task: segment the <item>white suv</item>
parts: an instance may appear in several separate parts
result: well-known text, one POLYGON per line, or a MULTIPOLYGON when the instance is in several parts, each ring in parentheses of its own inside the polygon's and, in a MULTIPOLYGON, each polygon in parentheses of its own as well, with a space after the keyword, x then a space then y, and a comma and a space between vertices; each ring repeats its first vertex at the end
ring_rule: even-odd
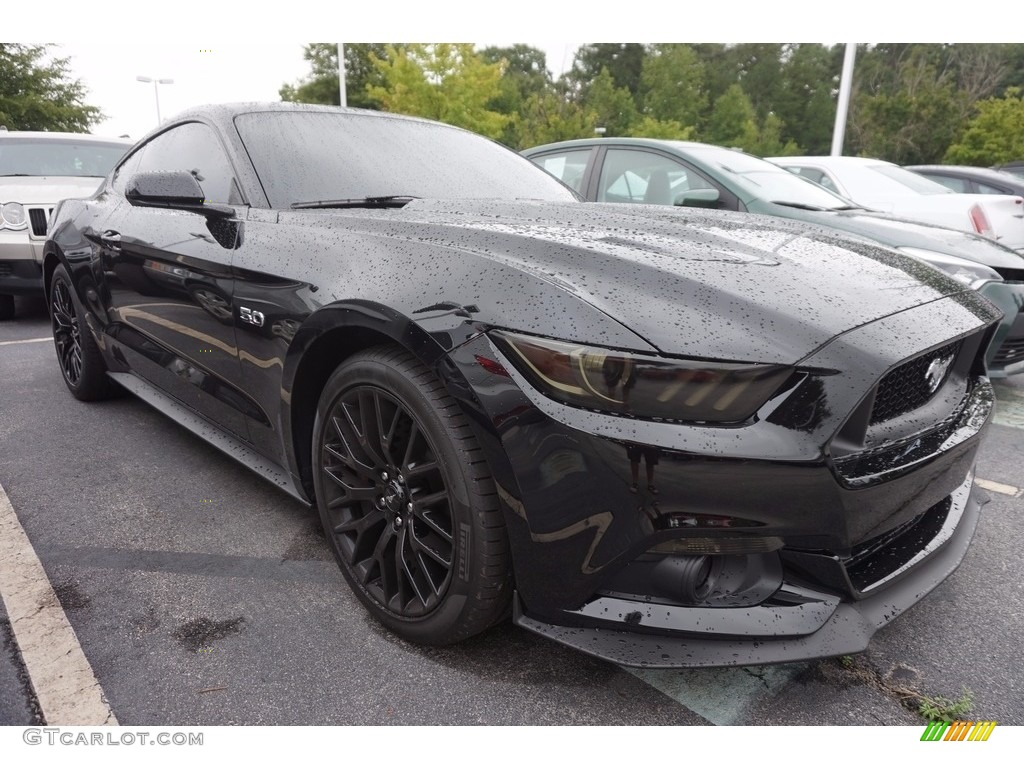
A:
POLYGON ((66 198, 86 197, 95 192, 102 180, 131 145, 128 140, 100 138, 92 135, 50 132, 11 132, 0 128, 0 321, 14 317, 14 295, 43 295, 42 252, 47 232, 48 217, 58 201, 66 198))

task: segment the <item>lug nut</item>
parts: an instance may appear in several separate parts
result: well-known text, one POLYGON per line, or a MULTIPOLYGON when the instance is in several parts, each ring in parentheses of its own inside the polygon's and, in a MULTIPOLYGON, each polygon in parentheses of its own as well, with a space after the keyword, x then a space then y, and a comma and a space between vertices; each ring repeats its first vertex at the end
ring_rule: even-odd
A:
POLYGON ((385 471, 381 473, 381 479, 384 481, 388 481, 389 477, 388 473, 385 471))
POLYGON ((413 504, 410 502, 409 502, 406 507, 407 511, 411 513, 413 510, 413 504))

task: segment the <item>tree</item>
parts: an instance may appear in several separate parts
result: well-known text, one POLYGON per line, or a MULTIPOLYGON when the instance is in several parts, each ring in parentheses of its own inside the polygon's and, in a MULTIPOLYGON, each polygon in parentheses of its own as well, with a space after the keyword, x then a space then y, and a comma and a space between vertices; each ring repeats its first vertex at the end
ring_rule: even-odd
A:
POLYGON ((651 47, 643 63, 640 84, 640 101, 643 115, 657 121, 671 121, 686 126, 696 126, 707 107, 708 100, 704 82, 704 66, 691 46, 683 44, 657 44, 651 47))
MULTIPOLYGON (((338 45, 331 43, 313 43, 304 47, 304 58, 311 64, 311 75, 296 84, 284 84, 278 92, 282 101, 340 105, 340 96, 338 62, 338 45)), ((386 45, 381 43, 344 44, 346 75, 346 100, 349 107, 379 109, 379 103, 367 95, 368 86, 380 84, 379 76, 371 61, 371 55, 381 59, 386 58, 386 45)))
POLYGON ((724 146, 746 148, 757 142, 758 134, 755 110, 740 84, 732 84, 715 103, 712 112, 705 137, 708 142, 724 146))
POLYGON ((959 141, 951 145, 944 156, 945 162, 970 165, 990 166, 1024 158, 1024 101, 1019 88, 1008 88, 1005 98, 988 98, 977 105, 977 115, 968 124, 959 141))
POLYGON ((782 132, 811 155, 829 154, 836 111, 836 103, 843 50, 841 46, 830 48, 817 44, 795 44, 786 46, 780 81, 771 108, 783 124, 782 132))
POLYGON ((367 94, 387 111, 430 118, 468 129, 498 140, 512 117, 492 110, 487 106, 501 93, 502 62, 486 64, 470 44, 413 44, 398 48, 387 46, 385 59, 371 54, 371 60, 383 84, 369 86, 367 94))
POLYGON ((955 71, 951 68, 948 53, 939 46, 886 44, 866 52, 855 79, 857 83, 852 101, 849 120, 852 152, 885 159, 901 164, 924 164, 938 162, 958 133, 964 108, 965 95, 955 85, 955 71))
POLYGON ((565 140, 592 137, 598 121, 596 114, 562 95, 552 91, 530 95, 525 104, 523 115, 517 117, 518 133, 518 149, 565 140))
POLYGON ((592 112, 596 119, 595 127, 605 127, 605 136, 627 136, 631 134, 631 128, 638 116, 632 95, 626 88, 616 87, 612 76, 608 69, 602 69, 583 94, 581 101, 585 110, 592 112))
POLYGON ((570 78, 584 93, 588 87, 604 70, 608 71, 616 88, 623 89, 632 96, 638 93, 645 55, 644 45, 633 43, 600 43, 583 45, 577 50, 572 68, 568 74, 570 78))
POLYGON ((551 110, 540 106, 550 97, 555 97, 554 85, 546 65, 546 56, 542 50, 519 44, 509 47, 488 47, 479 52, 481 59, 488 64, 501 64, 503 72, 499 85, 499 94, 486 105, 488 109, 511 117, 500 137, 500 141, 508 146, 519 149, 531 146, 525 136, 545 133, 542 126, 532 125, 539 119, 537 109, 551 110), (535 106, 529 110, 526 105, 532 101, 535 106))
POLYGON ((85 88, 80 80, 71 80, 68 68, 69 58, 51 59, 47 64, 44 60, 48 53, 48 45, 0 44, 0 125, 5 125, 10 130, 20 130, 85 132, 104 117, 99 108, 84 104, 85 88))

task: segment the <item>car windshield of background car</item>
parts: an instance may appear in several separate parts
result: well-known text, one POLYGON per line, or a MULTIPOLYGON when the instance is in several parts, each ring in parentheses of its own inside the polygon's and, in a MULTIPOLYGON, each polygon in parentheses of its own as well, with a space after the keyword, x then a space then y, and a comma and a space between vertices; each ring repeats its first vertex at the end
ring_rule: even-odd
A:
POLYGON ((127 145, 66 141, 51 139, 0 139, 0 176, 31 176, 104 177, 126 151, 127 145))
POLYGON ((773 163, 736 151, 713 148, 686 149, 697 159, 745 182, 748 188, 758 199, 814 209, 829 210, 849 209, 851 202, 824 189, 815 183, 781 168, 773 163))
POLYGON ((279 209, 306 202, 396 196, 443 199, 536 199, 571 202, 579 200, 568 188, 530 161, 511 150, 476 134, 439 124, 394 117, 324 112, 258 112, 239 115, 234 121, 272 206, 279 209))

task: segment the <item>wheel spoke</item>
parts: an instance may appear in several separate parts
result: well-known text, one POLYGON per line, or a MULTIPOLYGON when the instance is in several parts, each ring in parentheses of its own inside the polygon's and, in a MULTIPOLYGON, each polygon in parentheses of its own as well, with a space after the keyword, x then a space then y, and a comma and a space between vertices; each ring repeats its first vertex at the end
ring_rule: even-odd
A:
POLYGON ((443 528, 436 522, 429 517, 426 510, 414 509, 414 515, 416 519, 421 521, 429 528, 443 539, 446 543, 451 544, 453 540, 453 535, 443 528))
POLYGON ((399 545, 396 560, 400 562, 399 575, 403 574, 411 585, 421 603, 426 605, 427 601, 427 596, 423 594, 422 590, 409 565, 407 554, 412 555, 409 546, 408 528, 404 528, 399 538, 399 545))
POLYGON ((425 495, 421 497, 417 497, 415 500, 418 507, 428 508, 442 500, 447 502, 448 498, 448 494, 447 490, 443 490, 425 495))
POLYGON ((411 538, 413 545, 413 549, 417 552, 424 554, 443 566, 447 569, 451 567, 452 563, 451 557, 446 558, 440 553, 428 546, 419 538, 414 535, 411 538))
POLYGON ((407 464, 403 468, 406 477, 410 479, 422 476, 428 473, 440 469, 436 461, 425 461, 411 466, 407 464))

